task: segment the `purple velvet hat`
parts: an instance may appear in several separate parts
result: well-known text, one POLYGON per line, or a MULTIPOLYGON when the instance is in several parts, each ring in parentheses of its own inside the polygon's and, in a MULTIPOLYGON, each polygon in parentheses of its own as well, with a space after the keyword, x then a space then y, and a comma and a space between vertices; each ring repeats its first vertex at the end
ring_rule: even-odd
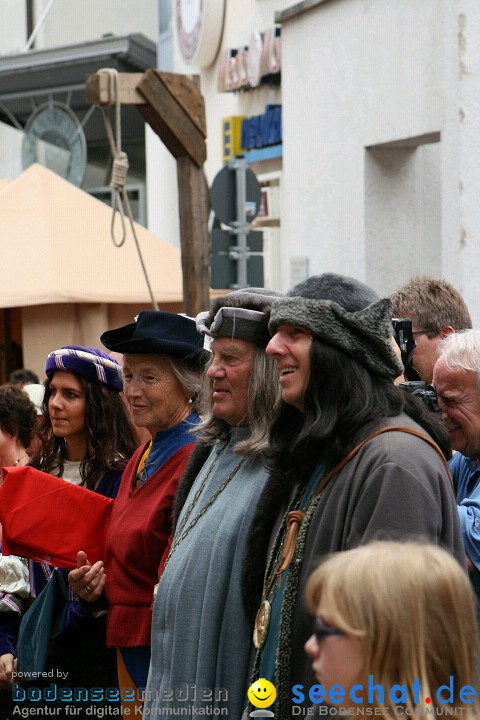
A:
POLYGON ((66 371, 71 372, 83 378, 100 382, 118 391, 123 390, 122 369, 119 363, 101 349, 72 345, 61 348, 50 353, 47 358, 45 368, 46 376, 51 377, 55 371, 66 371))

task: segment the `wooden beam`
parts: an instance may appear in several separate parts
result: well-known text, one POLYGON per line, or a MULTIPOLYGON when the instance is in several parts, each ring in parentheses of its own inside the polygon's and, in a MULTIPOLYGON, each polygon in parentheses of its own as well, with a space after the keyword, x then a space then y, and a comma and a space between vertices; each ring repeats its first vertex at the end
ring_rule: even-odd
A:
POLYGON ((199 76, 190 76, 163 72, 153 71, 159 77, 171 95, 181 107, 191 121, 197 128, 205 139, 207 135, 206 124, 205 102, 200 90, 199 76))
POLYGON ((184 87, 179 98, 172 96, 173 83, 169 81, 167 86, 163 78, 165 74, 155 70, 147 70, 138 84, 137 88, 147 101, 146 105, 139 106, 140 112, 163 142, 174 157, 178 158, 188 155, 200 169, 206 160, 205 126, 203 98, 194 82, 188 78, 183 78, 182 83, 176 82, 176 88, 184 87), (189 99, 193 109, 189 110, 189 99))
POLYGON ((209 276, 208 219, 208 188, 203 169, 197 167, 190 157, 179 157, 177 161, 177 170, 182 263, 184 306, 186 314, 194 317, 203 310, 208 309, 210 303, 209 298, 210 281, 209 276))
MULTIPOLYGON (((107 107, 114 104, 115 98, 111 96, 110 87, 110 78, 108 74, 100 71, 95 74, 85 76, 86 94, 87 103, 97 105, 101 107, 107 107)), ((121 104, 128 105, 142 105, 146 103, 144 96, 136 90, 137 85, 143 76, 143 73, 119 73, 117 77, 119 95, 121 104)))

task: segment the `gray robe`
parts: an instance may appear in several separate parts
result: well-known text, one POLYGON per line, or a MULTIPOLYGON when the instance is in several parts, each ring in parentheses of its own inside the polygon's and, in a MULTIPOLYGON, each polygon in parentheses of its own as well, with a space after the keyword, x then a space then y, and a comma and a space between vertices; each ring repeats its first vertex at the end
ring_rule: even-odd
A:
MULTIPOLYGON (((259 460, 247 459, 229 483, 177 547, 161 578, 154 606, 152 625, 152 651, 144 714, 145 718, 169 714, 180 714, 186 707, 190 718, 194 713, 210 715, 228 710, 228 717, 239 718, 245 705, 246 691, 249 684, 248 671, 252 645, 252 626, 248 620, 242 597, 241 579, 242 561, 247 535, 257 502, 267 479, 267 473, 259 460)), ((179 517, 173 545, 182 531, 182 520, 203 480, 220 453, 219 458, 185 525, 185 530, 243 457, 232 452, 232 446, 247 436, 249 430, 234 427, 230 442, 214 446, 205 464, 194 482, 179 517)))

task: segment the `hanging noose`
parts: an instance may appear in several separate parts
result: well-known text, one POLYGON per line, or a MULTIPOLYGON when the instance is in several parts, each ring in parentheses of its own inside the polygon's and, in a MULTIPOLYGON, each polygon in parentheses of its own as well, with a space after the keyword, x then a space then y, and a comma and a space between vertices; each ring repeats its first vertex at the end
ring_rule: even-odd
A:
POLYGON ((124 244, 126 237, 125 210, 129 219, 138 255, 149 293, 153 309, 158 310, 158 305, 152 291, 137 235, 126 188, 127 175, 129 166, 128 157, 121 147, 121 105, 118 90, 118 73, 116 69, 105 68, 98 71, 98 74, 107 74, 109 82, 109 98, 114 100, 115 108, 115 136, 114 134, 108 113, 104 107, 101 108, 113 161, 110 185, 113 189, 112 217, 110 229, 113 244, 118 248, 124 244), (121 221, 122 235, 118 242, 115 236, 115 219, 118 212, 121 221))

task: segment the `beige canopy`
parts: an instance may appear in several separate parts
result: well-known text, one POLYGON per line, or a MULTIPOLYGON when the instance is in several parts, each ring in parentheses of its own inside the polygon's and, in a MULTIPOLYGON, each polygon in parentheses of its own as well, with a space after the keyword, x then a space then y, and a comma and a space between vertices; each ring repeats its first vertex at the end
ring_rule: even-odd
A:
MULTIPOLYGON (((149 303, 150 299, 130 227, 125 242, 121 248, 115 248, 110 237, 111 208, 42 166, 34 164, 15 180, 0 183, 0 231, 2 280, 0 287, 0 308, 40 305, 52 303, 149 303)), ((153 292, 159 303, 176 303, 182 301, 181 251, 136 223, 136 229, 153 292)), ((120 224, 117 219, 116 229, 120 235, 120 224)))

